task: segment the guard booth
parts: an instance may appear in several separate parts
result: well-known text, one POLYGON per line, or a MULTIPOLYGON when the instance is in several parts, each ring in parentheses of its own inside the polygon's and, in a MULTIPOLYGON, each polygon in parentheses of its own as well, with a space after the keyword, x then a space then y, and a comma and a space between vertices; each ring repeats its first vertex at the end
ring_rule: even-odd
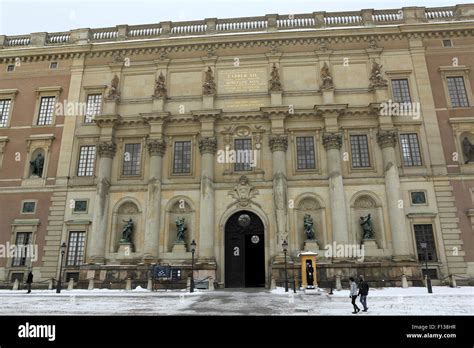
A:
POLYGON ((318 287, 316 273, 316 260, 318 253, 313 252, 309 251, 305 251, 298 254, 301 264, 301 276, 302 282, 301 287, 304 289, 314 289, 318 287))

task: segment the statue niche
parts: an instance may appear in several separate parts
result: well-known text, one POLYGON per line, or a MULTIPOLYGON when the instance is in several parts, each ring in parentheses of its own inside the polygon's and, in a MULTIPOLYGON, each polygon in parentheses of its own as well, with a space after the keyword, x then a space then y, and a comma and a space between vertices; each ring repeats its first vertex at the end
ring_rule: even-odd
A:
POLYGON ((354 220, 353 224, 354 238, 357 243, 361 243, 367 240, 376 240, 379 232, 376 225, 379 221, 379 209, 375 201, 371 196, 367 195, 363 195, 358 197, 354 203, 352 216, 354 220))
POLYGON ((115 250, 121 245, 130 245, 133 250, 129 251, 136 251, 141 248, 142 243, 141 236, 139 232, 142 228, 141 219, 141 214, 136 204, 130 201, 126 201, 120 205, 115 214, 115 250))
POLYGON ((41 178, 43 175, 43 171, 44 167, 45 157, 42 149, 37 149, 33 154, 30 161, 30 166, 29 177, 32 178, 41 178))
POLYGON ((179 244, 187 246, 192 240, 192 234, 194 222, 194 212, 187 200, 184 198, 174 202, 167 212, 168 216, 168 223, 166 231, 166 236, 165 245, 168 252, 172 250, 176 244, 179 244))
POLYGON ((323 242, 324 211, 317 200, 312 197, 305 197, 298 205, 296 211, 296 216, 297 242, 301 250, 316 251, 323 242))

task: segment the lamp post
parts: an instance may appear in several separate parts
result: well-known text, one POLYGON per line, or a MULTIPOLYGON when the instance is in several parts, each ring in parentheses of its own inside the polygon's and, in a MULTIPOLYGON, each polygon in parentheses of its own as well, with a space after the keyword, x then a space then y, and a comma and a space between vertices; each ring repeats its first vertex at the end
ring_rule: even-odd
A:
POLYGON ((431 280, 429 275, 427 261, 428 261, 427 252, 427 242, 425 241, 423 241, 419 243, 424 253, 425 267, 426 273, 426 277, 428 293, 432 293, 432 289, 431 280))
POLYGON ((57 284, 56 293, 60 293, 61 292, 62 280, 62 275, 63 261, 66 250, 67 247, 65 242, 63 242, 60 248, 61 256, 60 267, 59 278, 57 284))
POLYGON ((286 240, 284 240, 282 244, 282 248, 284 253, 285 267, 285 292, 288 292, 288 281, 287 264, 287 258, 288 244, 286 240))
POLYGON ((196 243, 193 239, 191 243, 192 261, 191 278, 190 287, 190 291, 191 293, 194 292, 194 256, 196 248, 196 243))

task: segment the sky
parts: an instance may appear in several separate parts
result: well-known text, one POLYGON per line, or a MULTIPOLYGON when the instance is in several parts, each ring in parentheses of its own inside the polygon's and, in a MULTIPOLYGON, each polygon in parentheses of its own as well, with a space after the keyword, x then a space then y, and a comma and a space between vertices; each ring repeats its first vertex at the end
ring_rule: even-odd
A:
POLYGON ((310 0, 43 0, 0 0, 0 35, 17 35, 38 32, 57 32, 80 28, 94 28, 109 27, 121 24, 127 24, 132 25, 157 23, 161 21, 184 21, 208 18, 223 18, 257 16, 268 14, 288 14, 309 13, 315 11, 351 11, 370 8, 378 9, 399 8, 406 6, 423 6, 427 7, 452 6, 458 3, 466 3, 470 1, 463 0, 334 0, 330 1, 310 0))

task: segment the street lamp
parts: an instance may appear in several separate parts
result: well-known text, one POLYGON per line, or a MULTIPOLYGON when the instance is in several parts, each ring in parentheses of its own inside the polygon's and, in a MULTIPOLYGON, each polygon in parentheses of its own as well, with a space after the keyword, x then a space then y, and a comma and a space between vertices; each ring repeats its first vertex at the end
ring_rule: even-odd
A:
POLYGON ((282 248, 284 253, 285 265, 285 292, 288 292, 288 281, 287 264, 287 258, 288 244, 286 240, 284 240, 282 244, 282 248))
POLYGON ((62 275, 63 261, 66 250, 67 247, 65 242, 63 242, 60 248, 61 256, 60 267, 59 278, 57 284, 56 293, 60 293, 61 292, 62 280, 62 275))
POLYGON ((423 241, 420 242, 421 249, 423 250, 424 254, 425 265, 426 275, 426 279, 427 283, 428 293, 432 293, 432 288, 430 276, 428 271, 428 267, 427 263, 428 259, 427 254, 427 242, 423 240, 423 241))
POLYGON ((194 292, 194 256, 196 248, 196 243, 193 239, 191 243, 192 261, 191 279, 190 286, 190 291, 191 293, 194 292))

